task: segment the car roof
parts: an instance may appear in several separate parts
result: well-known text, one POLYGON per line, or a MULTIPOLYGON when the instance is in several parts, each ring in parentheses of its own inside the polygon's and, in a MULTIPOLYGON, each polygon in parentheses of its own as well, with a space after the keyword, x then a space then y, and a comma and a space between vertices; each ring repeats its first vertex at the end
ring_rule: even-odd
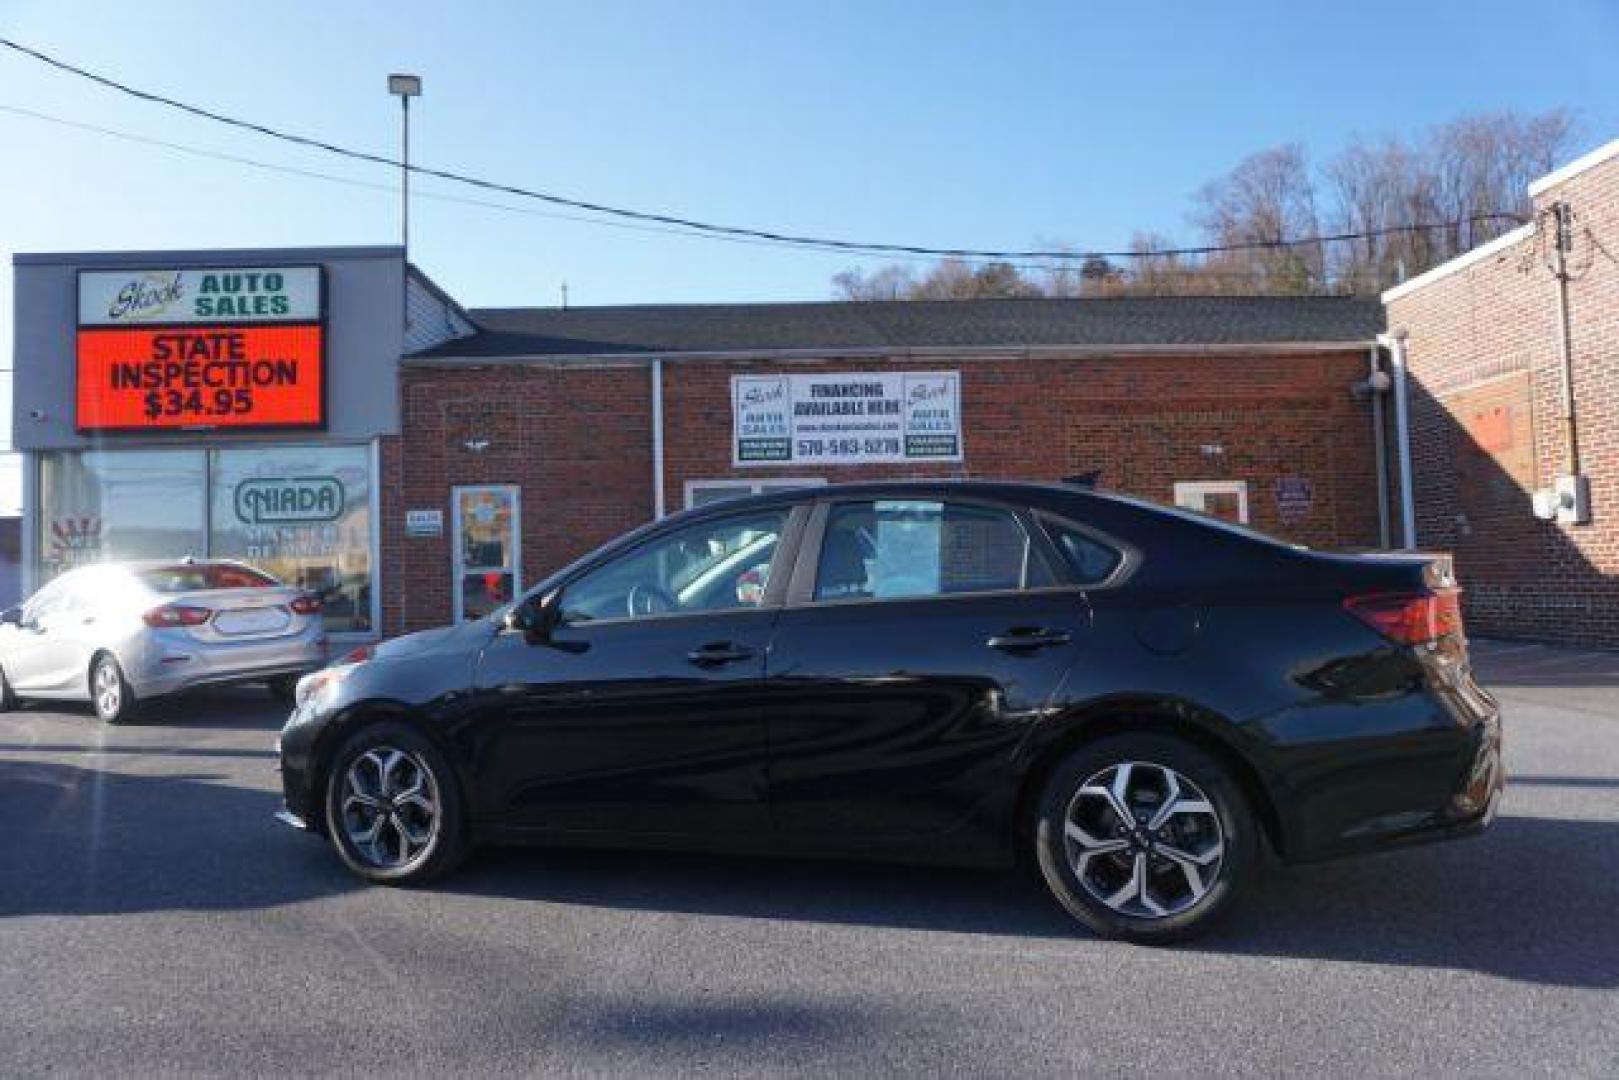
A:
POLYGON ((85 570, 129 570, 134 571, 154 569, 164 569, 182 566, 207 567, 214 566, 223 566, 252 568, 239 560, 219 558, 200 558, 185 556, 168 558, 154 558, 123 560, 112 560, 87 564, 83 566, 75 568, 74 572, 85 570))
POLYGON ((826 499, 904 497, 951 495, 1017 504, 1046 507, 1089 500, 1099 503, 1145 508, 1153 504, 1100 492, 1079 485, 1056 482, 949 478, 846 482, 787 488, 755 495, 739 496, 680 511, 663 519, 665 523, 676 517, 688 520, 699 520, 712 514, 723 514, 755 507, 763 508, 826 499))

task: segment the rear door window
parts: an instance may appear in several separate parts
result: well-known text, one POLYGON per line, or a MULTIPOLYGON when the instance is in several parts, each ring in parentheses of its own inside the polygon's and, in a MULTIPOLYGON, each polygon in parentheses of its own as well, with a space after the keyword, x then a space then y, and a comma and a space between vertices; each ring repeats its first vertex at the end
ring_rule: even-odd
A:
POLYGON ((1044 524, 1049 536, 1065 562, 1071 577, 1076 584, 1088 586, 1101 584, 1113 576, 1124 561, 1123 553, 1088 532, 1063 523, 1048 520, 1044 524))
POLYGON ((933 500, 875 500, 835 504, 830 512, 820 553, 814 596, 817 601, 909 598, 1020 590, 1055 583, 1015 513, 1003 508, 933 500))

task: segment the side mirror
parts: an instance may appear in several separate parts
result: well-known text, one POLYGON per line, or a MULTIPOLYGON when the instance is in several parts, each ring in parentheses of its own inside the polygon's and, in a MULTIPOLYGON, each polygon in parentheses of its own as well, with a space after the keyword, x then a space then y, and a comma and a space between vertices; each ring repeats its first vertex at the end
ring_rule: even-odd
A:
POLYGON ((521 632, 530 642, 541 642, 549 640, 552 632, 559 625, 561 612, 558 593, 552 592, 543 597, 525 599, 513 605, 504 616, 504 625, 507 630, 521 632))
POLYGON ((20 627, 22 624, 22 610, 21 606, 11 606, 0 613, 0 624, 7 624, 20 627))

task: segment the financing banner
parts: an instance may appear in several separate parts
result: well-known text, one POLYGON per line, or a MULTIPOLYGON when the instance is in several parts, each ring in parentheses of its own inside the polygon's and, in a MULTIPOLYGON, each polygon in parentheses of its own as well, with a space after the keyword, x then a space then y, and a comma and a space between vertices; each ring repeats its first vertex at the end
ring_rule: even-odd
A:
POLYGON ((739 375, 732 378, 734 465, 795 464, 867 464, 962 461, 959 372, 884 372, 880 373, 739 375))

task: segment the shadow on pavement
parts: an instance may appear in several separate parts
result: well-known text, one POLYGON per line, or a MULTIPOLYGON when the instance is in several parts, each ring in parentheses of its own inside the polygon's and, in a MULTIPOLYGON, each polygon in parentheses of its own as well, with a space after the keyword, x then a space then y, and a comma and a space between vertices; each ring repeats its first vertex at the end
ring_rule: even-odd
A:
MULTIPOLYGON (((1182 947, 1207 952, 1475 971, 1522 981, 1585 987, 1619 988, 1619 936, 1612 929, 1612 912, 1619 903, 1619 824, 1505 816, 1484 837, 1326 864, 1280 869, 1263 879, 1228 921, 1207 938, 1182 947)), ((930 868, 794 862, 643 853, 508 850, 484 852, 464 872, 436 887, 443 891, 626 909, 857 924, 948 932, 1061 939, 1086 936, 1026 874, 930 868)))
POLYGON ((0 917, 30 914, 116 914, 169 910, 257 909, 349 891, 359 886, 324 845, 294 834, 271 818, 280 801, 275 793, 232 786, 227 777, 202 771, 161 777, 123 774, 52 762, 0 760, 0 917))
MULTIPOLYGON (((197 730, 277 730, 283 725, 290 711, 290 706, 273 698, 265 687, 255 684, 199 689, 142 703, 135 717, 110 729, 121 732, 148 727, 181 727, 197 730)), ((69 714, 73 720, 101 726, 89 702, 39 701, 23 703, 19 711, 25 715, 69 714)))
MULTIPOLYGON (((1484 837, 1343 862, 1278 870, 1252 890, 1227 924, 1187 949, 1217 953, 1472 971, 1527 982, 1597 988, 1619 988, 1619 938, 1611 922, 1619 901, 1619 823, 1505 816, 1484 837)), ((130 775, 53 762, 0 760, 0 915, 261 909, 361 889, 323 843, 291 833, 270 818, 279 801, 273 792, 233 787, 228 777, 203 771, 164 777, 130 775)), ((1082 941, 1085 936, 1026 873, 646 853, 485 850, 458 874, 432 888, 451 894, 657 912, 860 925, 1006 937, 1082 941)), ((802 1026, 803 1018, 783 1017, 782 1024, 802 1026)))
POLYGON ((870 1009, 812 1005, 807 1003, 747 999, 695 1004, 690 1002, 637 1004, 633 1006, 609 1004, 589 1012, 573 1035, 600 1046, 656 1051, 684 1043, 724 1046, 729 1052, 772 1044, 784 1039, 810 1041, 822 1052, 831 1042, 853 1042, 868 1038, 878 1019, 870 1009))

